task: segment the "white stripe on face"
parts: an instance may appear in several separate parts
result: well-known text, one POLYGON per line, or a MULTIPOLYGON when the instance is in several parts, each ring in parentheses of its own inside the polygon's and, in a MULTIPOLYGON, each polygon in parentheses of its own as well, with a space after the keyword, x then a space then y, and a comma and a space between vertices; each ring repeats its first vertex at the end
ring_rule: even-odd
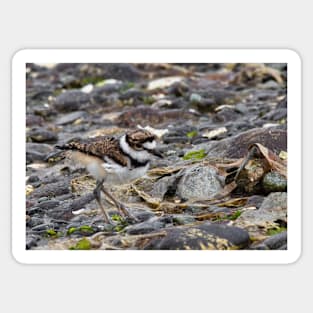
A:
POLYGON ((126 139, 126 135, 123 135, 120 139, 120 145, 122 150, 129 155, 135 160, 139 162, 145 162, 149 160, 150 160, 150 155, 147 151, 143 150, 139 151, 135 150, 132 148, 130 146, 127 142, 126 139))
POLYGON ((156 146, 156 141, 154 140, 151 142, 148 141, 143 144, 143 147, 149 150, 151 150, 155 148, 156 146))

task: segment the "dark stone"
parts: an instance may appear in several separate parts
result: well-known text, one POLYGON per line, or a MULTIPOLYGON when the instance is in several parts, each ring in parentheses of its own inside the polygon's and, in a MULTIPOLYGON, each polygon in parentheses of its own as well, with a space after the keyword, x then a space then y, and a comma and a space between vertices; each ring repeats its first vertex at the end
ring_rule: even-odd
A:
POLYGON ((229 108, 223 108, 223 109, 218 111, 214 116, 213 118, 213 122, 220 123, 225 123, 230 121, 232 122, 242 117, 242 114, 237 112, 236 110, 229 108))
POLYGON ((276 105, 276 109, 288 108, 287 107, 287 99, 286 97, 284 98, 278 102, 277 107, 276 105))
POLYGON ((46 155, 52 151, 54 149, 50 145, 42 143, 32 143, 28 142, 27 144, 26 142, 26 160, 27 164, 31 163, 35 161, 45 161, 46 155))
POLYGON ((50 217, 52 217, 56 219, 61 219, 66 221, 72 219, 73 217, 73 213, 71 212, 84 208, 84 206, 94 200, 94 194, 92 193, 88 193, 76 199, 72 200, 68 200, 63 202, 58 206, 54 208, 49 210, 47 213, 50 217))
POLYGON ((70 183, 68 180, 64 180, 59 182, 51 183, 46 185, 42 185, 38 188, 33 191, 31 195, 32 198, 39 198, 45 196, 50 197, 54 197, 60 195, 66 194, 70 192, 70 183))
POLYGON ((259 195, 254 195, 250 197, 249 198, 246 204, 247 207, 252 206, 256 206, 254 207, 259 208, 262 204, 264 200, 264 197, 259 195))
POLYGON ((37 204, 38 207, 44 210, 47 210, 52 209, 58 206, 60 202, 56 200, 46 200, 48 201, 44 201, 37 204))
POLYGON ((250 239, 247 231, 239 228, 220 224, 203 223, 203 224, 195 226, 184 226, 164 229, 166 233, 165 237, 157 238, 151 240, 143 248, 147 250, 184 250, 188 249, 195 250, 212 250, 219 249, 217 250, 236 249, 245 248, 249 243, 250 239))
POLYGON ((247 154, 249 146, 255 143, 259 143, 271 150, 278 155, 282 150, 287 152, 287 133, 285 130, 268 128, 269 129, 259 128, 255 128, 239 134, 235 136, 228 138, 215 142, 211 142, 206 145, 204 144, 200 144, 201 148, 204 148, 208 153, 208 157, 218 157, 239 158, 243 157, 247 154))
POLYGON ((63 112, 68 112, 75 111, 81 109, 83 105, 85 105, 89 102, 90 98, 89 94, 82 92, 78 90, 70 90, 63 93, 56 97, 54 102, 54 106, 58 111, 63 112))
POLYGON ((91 98, 93 103, 98 103, 102 105, 106 105, 110 104, 114 100, 118 100, 117 94, 119 91, 122 85, 122 84, 117 83, 119 84, 109 84, 99 87, 94 88, 90 95, 91 98))
POLYGON ((137 81, 141 77, 141 73, 131 64, 121 63, 115 63, 111 64, 102 64, 102 68, 104 69, 104 76, 109 79, 113 78, 119 80, 131 82, 137 81))
POLYGON ((28 177, 27 182, 28 183, 34 183, 39 181, 40 180, 38 176, 36 175, 32 175, 28 177))
POLYGON ((272 236, 266 239, 262 242, 253 247, 252 249, 259 250, 286 250, 287 248, 287 231, 285 231, 278 234, 272 236))
POLYGON ((180 125, 169 128, 169 131, 162 137, 163 141, 165 144, 182 142, 183 143, 189 142, 190 140, 190 138, 188 138, 187 134, 193 132, 197 133, 197 129, 196 127, 184 124, 182 125, 180 125))
POLYGON ((146 94, 142 91, 138 89, 135 88, 131 88, 122 93, 119 98, 123 101, 126 100, 132 99, 133 100, 133 104, 135 105, 143 102, 143 101, 146 96, 146 94))
POLYGON ((27 225, 28 227, 32 228, 36 226, 44 224, 44 220, 43 218, 34 216, 35 217, 32 217, 28 220, 27 225))
POLYGON ((31 230, 34 232, 43 233, 48 230, 53 228, 53 224, 49 223, 43 223, 45 224, 40 224, 33 227, 32 228, 31 230))
POLYGON ((32 249, 32 248, 37 246, 37 244, 41 237, 37 235, 33 234, 29 234, 31 235, 27 235, 26 240, 26 249, 28 250, 32 249))
POLYGON ((36 128, 27 132, 27 138, 32 141, 35 142, 41 143, 44 142, 50 142, 55 143, 58 139, 58 137, 56 133, 52 131, 47 130, 43 128, 36 128))
POLYGON ((127 234, 131 235, 144 234, 159 230, 165 227, 166 224, 165 221, 163 221, 157 218, 152 218, 148 220, 138 224, 126 227, 125 229, 127 233, 127 234))
POLYGON ((139 222, 141 222, 146 221, 155 216, 151 211, 148 211, 140 209, 134 209, 133 208, 132 213, 136 218, 139 222))
POLYGON ((269 249, 274 250, 280 250, 287 245, 287 231, 285 231, 270 237, 270 238, 267 239, 262 243, 265 244, 269 249))
POLYGON ((279 121, 287 118, 287 108, 278 108, 273 111, 268 113, 263 116, 263 119, 268 120, 275 121, 279 121))
POLYGON ((32 114, 27 114, 26 117, 26 127, 38 126, 42 126, 44 122, 44 119, 40 116, 32 114))

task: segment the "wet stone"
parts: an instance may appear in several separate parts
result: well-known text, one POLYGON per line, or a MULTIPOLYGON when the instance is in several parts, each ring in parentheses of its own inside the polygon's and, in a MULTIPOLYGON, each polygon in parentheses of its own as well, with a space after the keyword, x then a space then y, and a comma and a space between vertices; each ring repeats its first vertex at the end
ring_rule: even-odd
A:
POLYGON ((239 249, 244 248, 248 245, 250 240, 247 231, 239 228, 225 225, 217 224, 204 223, 196 226, 183 226, 163 229, 167 232, 164 237, 153 239, 143 247, 147 250, 213 250, 220 249, 218 250, 239 249))

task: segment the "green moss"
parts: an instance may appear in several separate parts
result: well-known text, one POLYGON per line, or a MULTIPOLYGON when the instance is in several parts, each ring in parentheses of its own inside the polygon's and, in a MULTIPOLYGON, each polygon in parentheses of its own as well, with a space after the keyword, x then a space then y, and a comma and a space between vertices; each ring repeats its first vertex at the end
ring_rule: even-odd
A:
POLYGON ((46 234, 49 236, 53 236, 51 237, 57 236, 57 232, 53 229, 48 229, 47 231, 46 229, 46 234))
POLYGON ((49 229, 45 231, 47 232, 45 233, 47 237, 56 238, 58 238, 62 236, 62 232, 59 232, 53 229, 49 229))
POLYGON ((76 245, 69 248, 71 250, 89 250, 91 249, 91 245, 90 241, 86 238, 84 238, 80 240, 76 243, 76 245))
POLYGON ((144 97, 143 98, 143 103, 147 105, 150 105, 154 103, 155 101, 155 99, 151 96, 146 96, 144 97))
POLYGON ((278 228, 269 229, 266 234, 270 236, 272 236, 278 234, 287 230, 287 228, 285 227, 276 227, 278 228))
POLYGON ((83 225, 79 227, 72 227, 67 230, 67 235, 70 235, 76 232, 79 232, 83 234, 91 234, 95 232, 95 231, 92 226, 87 225, 83 225))
POLYGON ((81 225, 83 226, 79 227, 79 231, 85 233, 93 233, 94 231, 93 227, 86 225, 81 225))
POLYGON ((235 220, 240 216, 242 212, 239 210, 236 211, 231 215, 226 218, 230 220, 235 220))
POLYGON ((202 149, 195 151, 191 151, 187 153, 184 155, 183 160, 189 160, 193 159, 198 160, 203 159, 206 155, 206 153, 204 149, 202 149))
POLYGON ((127 225, 128 227, 128 225, 127 221, 123 219, 120 215, 115 214, 111 216, 111 219, 116 222, 117 222, 117 225, 114 226, 114 231, 119 232, 121 232, 127 225))
POLYGON ((105 80, 104 79, 103 77, 97 77, 91 76, 89 77, 84 77, 80 82, 81 86, 84 86, 90 84, 96 85, 105 80))
POLYGON ((122 93, 123 93, 132 88, 134 88, 135 84, 132 82, 128 82, 124 84, 123 85, 119 90, 121 94, 122 93))
POLYGON ((77 231, 77 228, 75 227, 70 227, 67 231, 67 235, 70 235, 76 231, 77 231))
POLYGON ((112 220, 118 222, 122 222, 122 220, 123 220, 121 216, 117 214, 113 214, 111 217, 112 220))
POLYGON ((187 133, 187 137, 191 139, 197 136, 198 134, 199 133, 195 130, 192 131, 187 133))

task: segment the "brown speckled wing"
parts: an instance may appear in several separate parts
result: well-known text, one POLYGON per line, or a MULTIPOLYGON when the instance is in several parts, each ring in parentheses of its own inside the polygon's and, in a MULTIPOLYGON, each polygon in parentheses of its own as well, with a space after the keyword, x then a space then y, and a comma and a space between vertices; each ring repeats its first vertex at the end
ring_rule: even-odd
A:
POLYGON ((66 144, 62 146, 57 146, 57 148, 67 150, 75 150, 91 155, 99 157, 103 160, 106 155, 108 157, 117 163, 123 166, 127 166, 127 159, 122 152, 119 146, 118 140, 112 137, 98 136, 100 137, 96 137, 82 140, 75 140, 66 144))

